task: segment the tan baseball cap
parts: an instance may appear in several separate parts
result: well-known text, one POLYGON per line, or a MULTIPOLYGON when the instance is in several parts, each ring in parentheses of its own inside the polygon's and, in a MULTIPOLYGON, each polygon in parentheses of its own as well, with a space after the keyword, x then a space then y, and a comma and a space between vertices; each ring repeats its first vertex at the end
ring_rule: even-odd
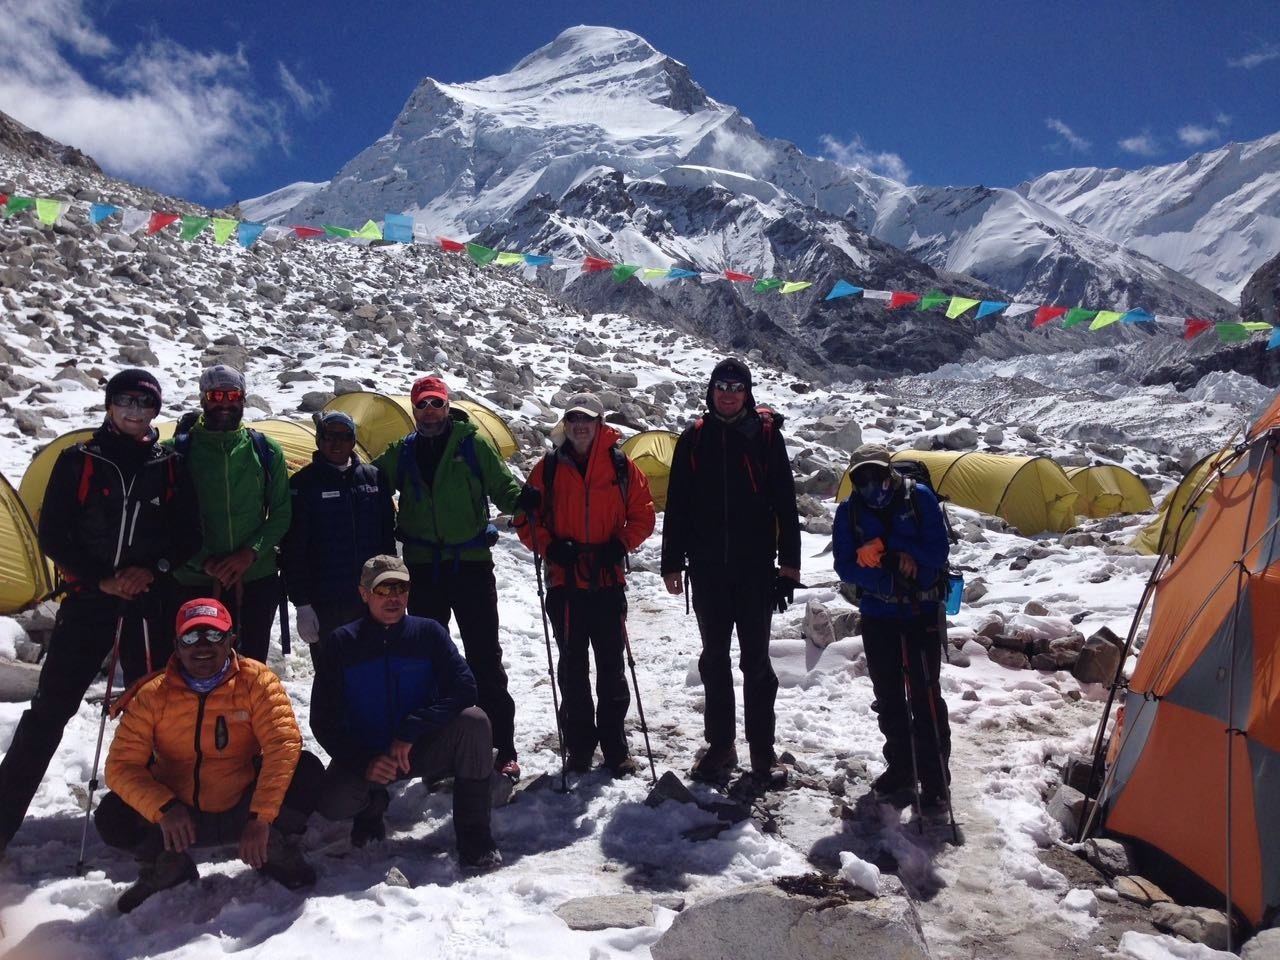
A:
POLYGON ((392 555, 376 555, 365 562, 362 569, 359 584, 366 589, 371 590, 379 584, 386 581, 395 580, 409 583, 411 578, 407 566, 400 557, 392 555))

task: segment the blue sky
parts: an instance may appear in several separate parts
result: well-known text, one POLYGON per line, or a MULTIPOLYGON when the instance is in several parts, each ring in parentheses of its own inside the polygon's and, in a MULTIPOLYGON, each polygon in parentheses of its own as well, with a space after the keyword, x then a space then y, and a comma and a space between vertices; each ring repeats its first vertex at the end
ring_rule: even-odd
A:
POLYGON ((322 180, 385 132, 422 76, 455 83, 500 73, 569 26, 584 22, 630 29, 686 65, 712 97, 738 107, 766 135, 792 140, 808 153, 856 162, 912 183, 1012 185, 1030 176, 1065 166, 1141 166, 1173 162, 1199 151, 1280 131, 1280 4, 1276 0, 1026 3, 1003 2, 719 2, 594 5, 351 0, 0 0, 7 38, 0 52, 0 111, 88 152, 115 175, 213 205, 263 193, 296 180, 322 180))

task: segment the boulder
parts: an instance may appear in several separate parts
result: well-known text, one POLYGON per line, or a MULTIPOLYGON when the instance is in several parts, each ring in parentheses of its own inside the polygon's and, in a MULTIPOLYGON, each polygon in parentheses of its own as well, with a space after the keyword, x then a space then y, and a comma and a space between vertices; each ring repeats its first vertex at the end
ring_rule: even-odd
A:
POLYGON ((1047 805, 1047 811, 1062 827, 1065 835, 1073 839, 1078 833, 1086 798, 1081 792, 1069 786, 1061 784, 1047 805))
POLYGON ((897 894, 875 897, 834 878, 811 875, 804 877, 761 881, 737 888, 686 908, 651 949, 653 960, 858 960, 862 958, 894 957, 900 960, 926 960, 930 956, 915 908, 906 897, 897 894))
POLYGON ((304 394, 299 403, 297 409, 302 412, 312 413, 322 410, 336 396, 330 391, 312 391, 304 394))
POLYGON ((1280 928, 1274 928, 1261 932, 1244 944, 1241 954, 1242 960, 1280 960, 1280 928))
POLYGON ((946 450, 969 450, 974 448, 978 441, 978 432, 971 427, 958 427, 942 435, 940 439, 946 450))
POLYGON ((1082 683, 1096 683, 1109 684, 1114 681, 1122 661, 1123 655, 1122 651, 1097 633, 1084 642, 1071 674, 1082 683))
POLYGON ((825 605, 818 600, 811 600, 806 603, 802 634, 810 643, 819 648, 825 648, 837 639, 833 618, 825 605))
POLYGON ((1122 898, 1147 906, 1163 902, 1172 902, 1172 898, 1156 885, 1145 878, 1135 875, 1114 877, 1112 884, 1114 888, 1122 898))
POLYGON ((1158 929, 1184 938, 1191 941, 1204 944, 1215 950, 1227 950, 1229 928, 1227 918, 1221 911, 1205 907, 1183 906, 1173 903, 1158 902, 1153 904, 1150 915, 1152 924, 1158 929))
POLYGON ((615 928, 627 929, 653 925, 653 906, 648 897, 634 894, 619 894, 570 899, 557 907, 554 912, 571 930, 596 931, 615 928))
POLYGON ((1085 860, 1107 875, 1112 877, 1129 875, 1133 868, 1132 859, 1127 848, 1118 841, 1101 838, 1090 838, 1082 844, 1080 851, 1085 860))
POLYGON ((1027 655, 1018 651, 1005 649, 993 646, 987 652, 988 657, 991 661, 1007 668, 1016 670, 1028 668, 1030 664, 1027 655))

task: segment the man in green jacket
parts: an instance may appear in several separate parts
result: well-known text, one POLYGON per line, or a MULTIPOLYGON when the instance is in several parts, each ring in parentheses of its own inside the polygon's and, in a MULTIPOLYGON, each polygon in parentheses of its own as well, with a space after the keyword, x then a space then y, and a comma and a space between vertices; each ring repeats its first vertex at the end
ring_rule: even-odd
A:
POLYGON ((490 548, 497 540, 497 530, 489 521, 488 499, 508 514, 525 505, 520 486, 488 440, 479 433, 464 411, 450 409, 448 386, 438 377, 428 376, 416 380, 411 391, 416 430, 393 443, 374 461, 399 493, 397 537, 404 544, 403 555, 412 577, 408 613, 438 621, 448 630, 451 614, 456 617, 466 660, 477 682, 478 704, 490 718, 497 755, 494 768, 513 779, 520 775, 514 740, 514 702, 510 694, 500 646, 496 585, 490 548))
POLYGON ((291 525, 291 500, 286 463, 282 448, 274 439, 244 427, 245 381, 241 372, 223 364, 204 369, 199 380, 202 413, 188 428, 183 421, 169 444, 183 453, 198 495, 203 532, 203 548, 175 573, 181 602, 206 595, 221 599, 234 617, 240 655, 267 662, 271 627, 281 596, 275 549, 291 525))

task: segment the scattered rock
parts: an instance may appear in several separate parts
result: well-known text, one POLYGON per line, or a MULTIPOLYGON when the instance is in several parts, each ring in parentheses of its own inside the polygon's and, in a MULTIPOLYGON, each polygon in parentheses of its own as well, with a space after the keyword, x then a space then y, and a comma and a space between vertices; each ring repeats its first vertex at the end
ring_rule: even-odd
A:
POLYGON ((1157 903, 1172 902, 1172 898, 1151 881, 1136 875, 1114 877, 1112 884, 1114 888, 1122 898, 1147 906, 1157 903))
POLYGON ((1228 918, 1220 911, 1206 907, 1186 906, 1165 902, 1155 902, 1151 909, 1151 922, 1158 929, 1210 947, 1216 950, 1226 950, 1229 938, 1228 918))
POLYGON ((596 931, 616 928, 627 929, 653 925, 653 906, 648 897, 634 894, 619 894, 571 899, 557 907, 554 912, 571 930, 596 931))
POLYGON ((1112 877, 1128 875, 1133 868, 1132 859, 1127 848, 1118 841, 1101 838, 1090 838, 1083 843, 1080 852, 1085 860, 1107 875, 1112 877))
POLYGON ((803 636, 811 643, 818 648, 825 648, 837 639, 832 616, 824 604, 814 599, 806 603, 802 632, 803 636))
POLYGON ((1074 839, 1078 832, 1086 799, 1080 791, 1064 784, 1059 786, 1047 806, 1047 811, 1063 828, 1064 834, 1074 839))
POLYGON ((1241 960, 1280 960, 1280 927, 1262 931, 1245 943, 1241 952, 1241 960))
POLYGON ((1109 684, 1114 681, 1122 661, 1122 651, 1102 636, 1099 632, 1087 639, 1072 670, 1072 675, 1082 683, 1098 683, 1109 684))

